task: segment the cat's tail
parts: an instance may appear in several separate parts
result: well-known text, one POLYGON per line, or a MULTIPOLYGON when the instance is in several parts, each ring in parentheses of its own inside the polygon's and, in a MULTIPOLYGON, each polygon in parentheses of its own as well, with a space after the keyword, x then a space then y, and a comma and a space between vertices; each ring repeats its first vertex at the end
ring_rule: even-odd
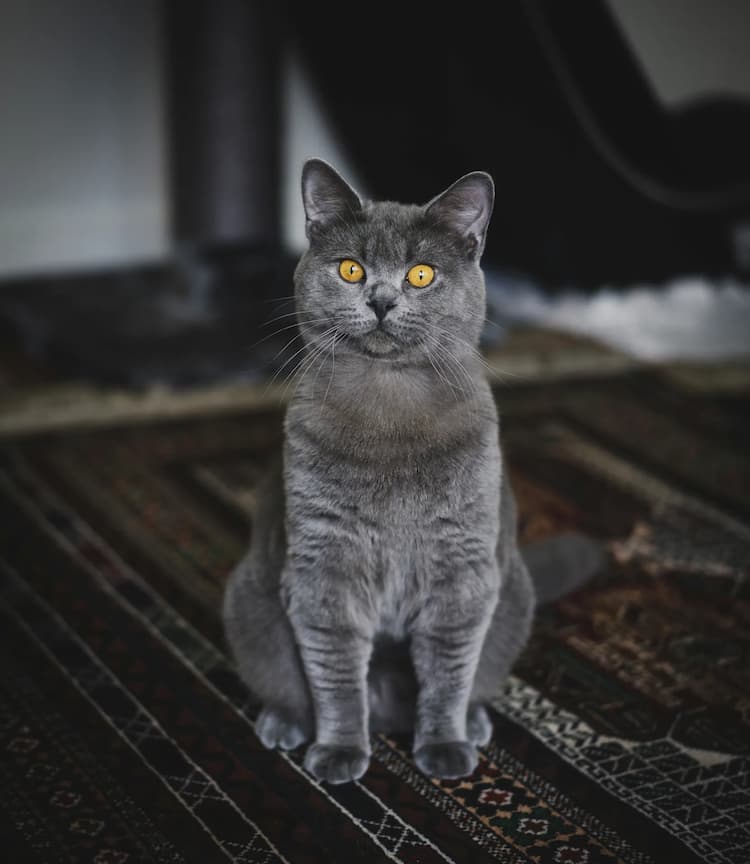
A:
POLYGON ((521 547, 521 554, 530 572, 535 589, 537 603, 541 604, 553 601, 581 587, 601 569, 605 559, 605 549, 604 544, 585 535, 575 532, 569 532, 532 542, 521 547))

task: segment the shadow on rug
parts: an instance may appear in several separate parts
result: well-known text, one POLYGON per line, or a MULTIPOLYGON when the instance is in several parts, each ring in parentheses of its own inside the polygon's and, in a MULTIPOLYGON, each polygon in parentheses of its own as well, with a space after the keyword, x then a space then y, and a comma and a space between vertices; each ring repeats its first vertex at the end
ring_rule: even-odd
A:
POLYGON ((496 704, 495 735, 472 778, 464 781, 431 781, 414 769, 406 739, 377 738, 370 770, 361 782, 338 788, 318 784, 302 769, 302 752, 281 754, 264 751, 250 727, 255 711, 226 657, 218 617, 223 580, 246 546, 255 482, 281 437, 281 416, 275 408, 31 435, 5 441, 0 464, 1 547, 0 826, 7 861, 168 862, 562 862, 734 862, 750 861, 750 589, 750 520, 747 394, 693 387, 652 369, 596 379, 507 386, 498 391, 503 437, 527 540, 576 527, 608 541, 608 568, 587 588, 539 612, 532 640, 496 704))

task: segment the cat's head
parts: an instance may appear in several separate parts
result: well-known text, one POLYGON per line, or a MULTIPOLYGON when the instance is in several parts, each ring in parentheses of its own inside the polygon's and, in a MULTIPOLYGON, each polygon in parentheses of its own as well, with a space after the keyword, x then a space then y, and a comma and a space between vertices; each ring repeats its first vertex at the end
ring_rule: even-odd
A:
POLYGON ((305 164, 302 175, 302 193, 309 244, 296 269, 295 282, 298 319, 305 341, 323 346, 330 343, 339 352, 351 353, 384 360, 430 362, 438 367, 446 365, 446 352, 455 357, 476 347, 485 317, 485 286, 479 263, 495 196, 492 178, 482 171, 467 174, 423 206, 383 201, 364 201, 329 164, 315 158, 305 164))

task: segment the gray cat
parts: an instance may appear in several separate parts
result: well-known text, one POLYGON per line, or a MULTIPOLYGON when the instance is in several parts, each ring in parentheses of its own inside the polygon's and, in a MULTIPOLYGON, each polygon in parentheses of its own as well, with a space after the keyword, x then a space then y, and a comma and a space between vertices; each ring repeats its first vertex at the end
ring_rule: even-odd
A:
POLYGON ((369 732, 413 729, 415 762, 426 775, 449 778, 470 775, 493 729, 485 704, 496 697, 527 637, 538 596, 562 592, 564 578, 588 576, 596 563, 590 546, 581 538, 523 551, 538 580, 535 586, 517 544, 515 504, 502 467, 496 408, 477 347, 485 316, 485 288, 480 259, 493 206, 494 184, 487 173, 469 173, 424 206, 364 201, 327 163, 310 159, 303 168, 302 191, 309 245, 295 271, 297 320, 308 352, 286 415, 283 457, 261 484, 250 549, 230 577, 224 600, 225 632, 244 681, 262 703, 255 729, 265 747, 291 749, 311 739, 304 763, 316 778, 338 784, 364 775, 370 758, 369 732))

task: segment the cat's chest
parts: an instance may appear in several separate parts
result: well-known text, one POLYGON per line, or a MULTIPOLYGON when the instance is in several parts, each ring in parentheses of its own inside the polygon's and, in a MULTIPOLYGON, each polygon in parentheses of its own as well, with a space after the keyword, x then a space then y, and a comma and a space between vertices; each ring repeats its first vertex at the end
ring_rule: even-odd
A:
POLYGON ((473 475, 475 466, 468 460, 416 457, 401 454, 400 458, 391 461, 388 454, 381 460, 369 460, 364 464, 333 460, 323 472, 317 471, 309 478, 310 486, 316 489, 317 501, 330 500, 341 517, 355 533, 375 532, 381 541, 385 537, 389 538, 388 545, 392 547, 439 530, 435 520, 454 515, 464 507, 468 499, 474 497, 473 475))
POLYGON ((413 547, 422 543, 427 545, 457 523, 475 524, 498 513, 501 458, 496 435, 455 443, 452 449, 411 447, 401 444, 354 449, 344 453, 337 447, 325 448, 308 439, 290 437, 287 443, 286 462, 287 516, 292 523, 307 519, 319 509, 327 514, 329 523, 336 520, 353 541, 372 542, 392 548, 413 547))

